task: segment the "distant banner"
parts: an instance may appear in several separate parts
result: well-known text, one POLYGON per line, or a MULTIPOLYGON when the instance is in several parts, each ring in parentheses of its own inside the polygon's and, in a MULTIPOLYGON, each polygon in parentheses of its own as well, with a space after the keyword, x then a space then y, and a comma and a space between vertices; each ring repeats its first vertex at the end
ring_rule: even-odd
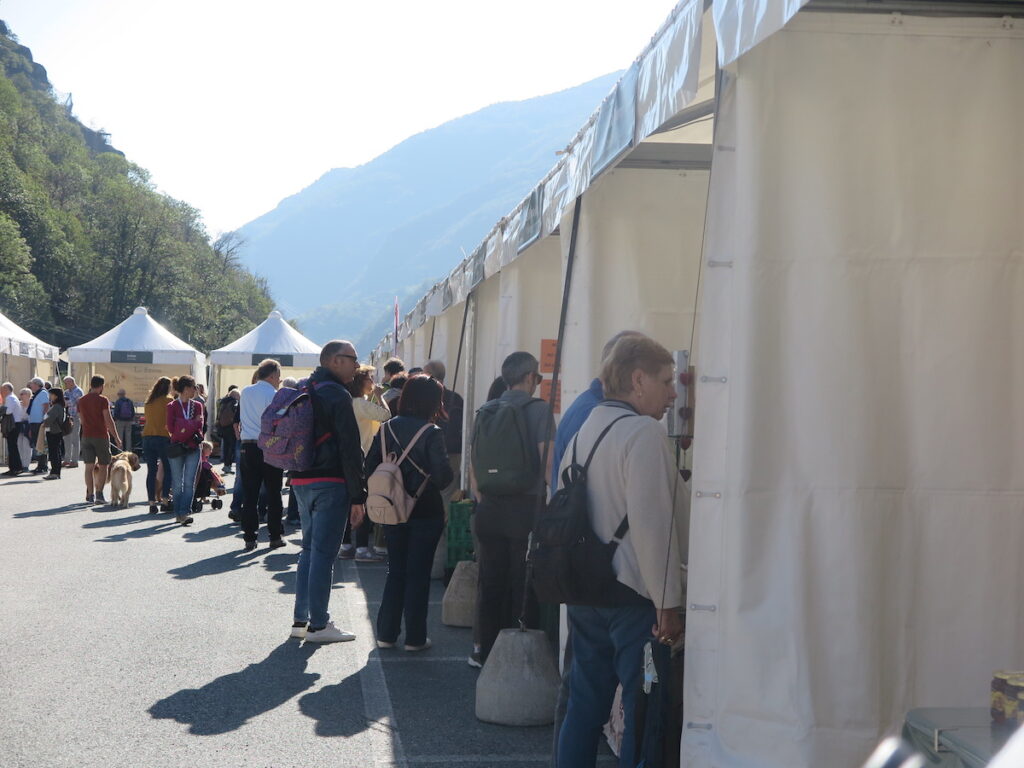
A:
POLYGON ((284 355, 264 354, 256 353, 252 355, 251 362, 252 366, 258 366, 264 359, 272 359, 277 361, 283 367, 294 367, 294 356, 289 354, 284 355))

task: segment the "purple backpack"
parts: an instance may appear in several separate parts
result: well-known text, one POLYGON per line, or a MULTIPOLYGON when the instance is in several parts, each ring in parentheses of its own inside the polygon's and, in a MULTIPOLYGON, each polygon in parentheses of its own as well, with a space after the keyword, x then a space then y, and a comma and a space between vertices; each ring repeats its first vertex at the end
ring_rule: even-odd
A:
POLYGON ((308 471, 313 465, 316 446, 331 436, 326 433, 319 442, 315 440, 314 413, 312 398, 312 385, 305 379, 299 382, 298 388, 281 387, 263 413, 261 419, 261 429, 257 444, 262 449, 264 462, 283 470, 308 471))

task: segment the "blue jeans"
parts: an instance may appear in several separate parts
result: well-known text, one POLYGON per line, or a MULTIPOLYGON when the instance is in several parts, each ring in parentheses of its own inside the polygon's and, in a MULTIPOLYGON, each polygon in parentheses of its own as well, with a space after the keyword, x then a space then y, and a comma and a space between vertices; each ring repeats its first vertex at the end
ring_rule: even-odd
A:
POLYGON ((328 608, 332 588, 334 567, 340 548, 346 522, 350 512, 349 494, 345 483, 319 482, 292 487, 298 501, 302 532, 302 548, 297 565, 294 622, 308 622, 309 626, 316 629, 326 626, 330 619, 328 608))
POLYGON ((635 708, 643 677, 643 644, 652 639, 651 629, 656 620, 656 613, 652 603, 644 605, 607 608, 601 607, 567 606, 568 618, 572 640, 573 659, 569 677, 569 700, 558 743, 558 768, 593 768, 603 727, 609 716, 617 684, 622 683, 625 724, 619 763, 620 768, 634 768, 636 745, 635 708))
POLYGON ((197 478, 200 461, 200 450, 192 450, 181 456, 170 458, 174 512, 178 520, 190 515, 197 478))
POLYGON ((171 471, 167 449, 170 441, 169 437, 155 435, 143 437, 143 451, 147 466, 146 488, 148 501, 152 502, 156 500, 156 481, 159 463, 163 461, 164 471, 162 486, 162 498, 170 498, 171 480, 171 471))
POLYGON ((395 642, 401 629, 403 613, 405 620, 405 644, 410 645, 423 645, 427 638, 427 621, 431 571, 435 551, 444 527, 444 516, 419 519, 414 518, 401 525, 385 525, 384 530, 388 553, 387 577, 377 618, 377 639, 388 642, 395 642))

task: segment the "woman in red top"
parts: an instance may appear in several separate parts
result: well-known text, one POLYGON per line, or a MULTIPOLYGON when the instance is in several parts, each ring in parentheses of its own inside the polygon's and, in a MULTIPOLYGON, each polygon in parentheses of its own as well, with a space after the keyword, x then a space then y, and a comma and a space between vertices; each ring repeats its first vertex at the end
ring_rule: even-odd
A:
POLYGON ((177 397, 167 405, 167 429, 170 435, 168 453, 172 477, 172 493, 176 520, 182 525, 192 524, 193 520, 190 514, 201 457, 200 447, 206 427, 206 414, 204 404, 196 398, 197 389, 195 379, 191 376, 186 375, 178 378, 173 385, 177 397))

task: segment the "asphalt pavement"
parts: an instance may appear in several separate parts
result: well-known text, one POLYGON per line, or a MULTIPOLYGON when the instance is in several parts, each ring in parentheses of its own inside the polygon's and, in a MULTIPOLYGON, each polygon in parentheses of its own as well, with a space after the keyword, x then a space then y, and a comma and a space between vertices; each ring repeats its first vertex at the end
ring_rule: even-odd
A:
POLYGON ((434 581, 430 609, 430 651, 376 650, 372 629, 387 566, 338 561, 331 607, 333 621, 358 635, 355 642, 317 646, 289 639, 299 536, 292 533, 287 547, 270 552, 264 530, 257 551, 243 554, 238 530, 223 511, 203 510, 188 529, 176 525, 171 514, 149 515, 145 503, 145 468, 136 474, 133 503, 127 510, 86 505, 81 469, 65 470, 62 480, 48 482, 27 474, 0 482, 0 722, 0 765, 4 768, 181 767, 400 766, 457 766, 461 768, 535 768, 549 763, 551 728, 512 728, 480 723, 473 714, 477 672, 466 664, 471 632, 440 624, 443 586, 434 581))

